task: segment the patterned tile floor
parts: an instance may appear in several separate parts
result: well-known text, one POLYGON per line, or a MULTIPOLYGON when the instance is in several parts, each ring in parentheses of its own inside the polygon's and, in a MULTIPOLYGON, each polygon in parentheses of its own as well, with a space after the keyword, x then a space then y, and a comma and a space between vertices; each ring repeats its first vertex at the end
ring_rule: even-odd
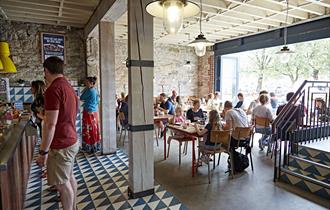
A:
MULTIPOLYGON (((145 210, 152 209, 178 209, 183 210, 188 209, 180 201, 169 192, 168 192, 161 186, 155 183, 155 194, 137 199, 128 199, 127 193, 128 181, 128 158, 126 154, 118 149, 117 154, 107 156, 87 155, 83 153, 79 153, 77 157, 74 169, 74 173, 78 183, 78 209, 84 209, 82 210, 93 209, 141 209, 145 210)), ((41 168, 36 165, 34 160, 30 173, 30 178, 28 184, 24 209, 29 210, 47 209, 48 210, 61 208, 61 204, 57 200, 59 195, 55 192, 49 192, 47 182, 45 178, 41 179, 41 168)))

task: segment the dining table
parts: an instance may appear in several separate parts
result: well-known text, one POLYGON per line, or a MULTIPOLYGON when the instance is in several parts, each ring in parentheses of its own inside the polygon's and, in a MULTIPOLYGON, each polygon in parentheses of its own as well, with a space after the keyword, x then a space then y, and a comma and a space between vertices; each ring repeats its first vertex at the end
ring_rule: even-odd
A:
POLYGON ((165 126, 164 135, 164 160, 166 160, 166 130, 168 129, 174 131, 175 133, 179 133, 184 135, 187 136, 191 137, 192 145, 192 174, 193 178, 195 176, 197 164, 196 160, 195 149, 196 151, 195 145, 196 145, 195 141, 204 136, 199 135, 197 132, 195 126, 194 128, 194 123, 190 123, 189 125, 185 126, 184 126, 177 124, 167 124, 169 125, 165 126))

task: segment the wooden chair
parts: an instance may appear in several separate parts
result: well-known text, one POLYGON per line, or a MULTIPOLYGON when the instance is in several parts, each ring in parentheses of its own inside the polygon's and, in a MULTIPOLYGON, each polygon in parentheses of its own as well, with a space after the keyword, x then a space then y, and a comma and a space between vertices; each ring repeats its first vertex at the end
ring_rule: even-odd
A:
POLYGON ((120 135, 119 138, 118 142, 123 146, 124 146, 125 139, 128 128, 128 124, 123 123, 125 122, 125 116, 124 112, 119 112, 119 115, 118 115, 121 127, 120 135), (122 132, 124 131, 124 137, 121 143, 122 132))
POLYGON ((173 140, 178 141, 179 145, 179 165, 181 165, 181 155, 182 153, 186 155, 187 155, 188 142, 191 141, 195 140, 190 137, 179 138, 175 138, 175 134, 172 132, 171 131, 171 136, 168 137, 167 145, 168 144, 167 158, 169 157, 170 147, 171 141, 173 140), (182 143, 184 143, 184 147, 183 152, 181 152, 182 143))
POLYGON ((237 144, 232 143, 231 146, 235 147, 233 149, 233 150, 236 148, 245 148, 246 155, 248 155, 249 153, 251 165, 252 172, 254 170, 253 166, 252 155, 253 142, 252 138, 253 134, 253 127, 236 127, 232 133, 232 138, 236 140, 237 142, 237 144))
MULTIPOLYGON (((179 145, 179 165, 181 165, 181 152, 182 154, 181 149, 182 143, 184 143, 184 145, 183 154, 187 155, 188 142, 193 140, 193 139, 189 137, 177 139, 175 138, 175 134, 171 129, 171 136, 168 137, 167 143, 168 145, 167 158, 169 157, 171 141, 174 140, 178 141, 179 145)), ((174 122, 174 118, 170 118, 169 121, 170 124, 173 124, 174 122)))
MULTIPOLYGON (((210 141, 215 145, 211 147, 207 147, 204 145, 200 145, 199 148, 199 152, 203 154, 202 155, 201 159, 208 164, 208 179, 210 185, 210 156, 216 157, 215 156, 215 154, 219 154, 218 162, 218 166, 220 162, 221 153, 227 153, 231 157, 230 146, 231 137, 230 130, 221 131, 219 130, 215 130, 211 131, 211 137, 210 141)), ((231 162, 231 171, 233 172, 233 166, 234 166, 233 162, 233 158, 232 157, 230 158, 231 162)), ((213 161, 213 168, 215 168, 215 158, 213 161)), ((231 175, 233 179, 233 174, 232 172, 231 175)))
POLYGON ((266 135, 269 135, 268 146, 266 156, 268 156, 268 154, 270 151, 272 147, 271 136, 271 132, 268 134, 267 129, 270 129, 270 120, 267 118, 266 118, 255 116, 254 123, 255 128, 257 125, 259 128, 263 128, 262 129, 261 133, 260 131, 257 132, 255 129, 255 133, 258 133, 262 134, 262 138, 266 135))

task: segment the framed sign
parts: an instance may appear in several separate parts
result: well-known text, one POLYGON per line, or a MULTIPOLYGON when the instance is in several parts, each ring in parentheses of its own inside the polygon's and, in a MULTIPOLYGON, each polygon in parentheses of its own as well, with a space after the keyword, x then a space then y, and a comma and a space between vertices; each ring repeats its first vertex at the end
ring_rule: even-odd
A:
POLYGON ((64 62, 65 64, 65 35, 61 34, 41 33, 41 38, 42 58, 42 62, 49 57, 54 56, 56 56, 62 59, 64 62))

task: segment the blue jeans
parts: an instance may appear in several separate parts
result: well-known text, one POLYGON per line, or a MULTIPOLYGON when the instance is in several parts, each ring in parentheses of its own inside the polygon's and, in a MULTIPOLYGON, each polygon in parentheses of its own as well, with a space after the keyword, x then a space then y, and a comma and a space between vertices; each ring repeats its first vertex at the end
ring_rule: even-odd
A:
POLYGON ((255 131, 257 133, 263 134, 260 140, 258 141, 260 141, 264 144, 267 144, 266 140, 268 139, 271 133, 271 128, 269 127, 265 127, 267 128, 256 128, 255 131))

